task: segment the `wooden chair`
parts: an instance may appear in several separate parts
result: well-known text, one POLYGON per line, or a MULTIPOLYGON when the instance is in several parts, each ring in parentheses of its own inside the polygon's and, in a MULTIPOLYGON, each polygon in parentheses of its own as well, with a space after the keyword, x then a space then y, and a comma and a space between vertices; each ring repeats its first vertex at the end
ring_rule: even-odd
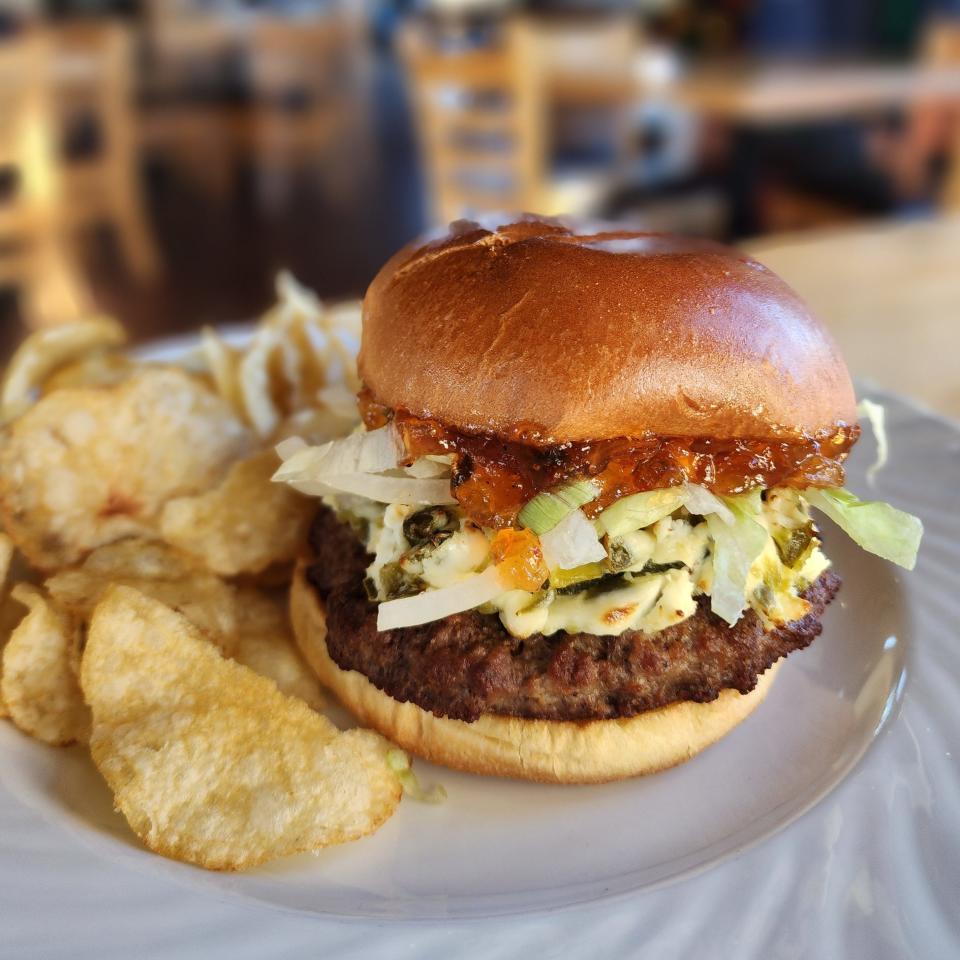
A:
POLYGON ((143 36, 144 62, 142 85, 147 105, 140 122, 141 141, 148 155, 159 158, 204 193, 225 201, 234 190, 242 152, 249 140, 249 112, 246 105, 223 103, 223 90, 229 83, 231 64, 237 60, 245 46, 244 19, 215 11, 199 11, 191 0, 144 0, 143 36))
POLYGON ((242 44, 243 22, 236 11, 201 10, 192 0, 143 0, 144 18, 144 35, 151 95, 166 100, 174 100, 197 90, 214 89, 221 84, 229 62, 242 44))
MULTIPOLYGON (((950 101, 919 105, 914 111, 910 119, 911 140, 917 144, 916 154, 934 148, 939 143, 946 143, 947 170, 939 198, 942 209, 954 213, 960 212, 960 101, 954 97, 950 101)), ((921 61, 932 68, 960 69, 960 19, 934 19, 925 31, 921 49, 921 61)))
POLYGON ((427 22, 411 20, 401 29, 398 48, 405 68, 427 183, 431 219, 438 224, 491 211, 547 211, 548 173, 543 80, 535 31, 527 21, 516 19, 505 22, 493 42, 474 48, 457 45, 446 48, 427 22))
POLYGON ((637 160, 634 114, 638 102, 639 86, 634 74, 641 37, 635 18, 629 15, 588 16, 548 18, 538 23, 537 35, 541 50, 540 56, 552 113, 557 116, 567 112, 577 117, 602 115, 609 133, 613 163, 612 175, 625 174, 637 160))
POLYGON ((249 70, 254 112, 252 128, 254 160, 267 201, 277 200, 296 171, 311 168, 319 170, 330 180, 332 196, 349 194, 349 182, 367 160, 371 152, 366 140, 372 106, 369 101, 367 51, 364 22, 347 5, 337 6, 324 15, 305 21, 269 16, 257 17, 249 34, 249 70))
POLYGON ((159 263, 146 215, 139 170, 139 148, 135 119, 132 36, 124 24, 117 22, 68 24, 51 29, 55 123, 61 139, 60 163, 61 201, 58 211, 59 227, 70 232, 102 224, 114 229, 128 264, 140 279, 151 279, 158 271, 159 263), (70 130, 86 129, 89 149, 72 156, 68 149, 70 130))
POLYGON ((51 75, 51 49, 46 37, 33 34, 0 44, 0 284, 19 291, 21 314, 29 327, 46 326, 74 319, 89 312, 90 296, 66 250, 57 227, 61 196, 55 151, 51 75))

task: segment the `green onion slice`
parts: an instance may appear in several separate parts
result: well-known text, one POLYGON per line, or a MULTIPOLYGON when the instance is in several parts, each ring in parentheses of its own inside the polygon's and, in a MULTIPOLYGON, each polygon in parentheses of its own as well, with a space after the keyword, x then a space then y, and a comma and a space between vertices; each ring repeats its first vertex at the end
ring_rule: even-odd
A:
POLYGON ((600 492, 596 484, 589 480, 580 480, 537 495, 522 508, 518 516, 521 525, 540 535, 551 530, 573 511, 597 498, 600 492))

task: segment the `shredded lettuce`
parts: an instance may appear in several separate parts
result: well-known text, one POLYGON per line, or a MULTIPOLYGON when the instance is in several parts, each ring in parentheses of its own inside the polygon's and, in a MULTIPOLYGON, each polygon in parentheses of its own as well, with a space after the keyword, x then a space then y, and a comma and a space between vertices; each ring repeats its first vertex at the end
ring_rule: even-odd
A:
POLYGON ((691 514, 702 516, 715 513, 728 525, 734 523, 734 517, 722 499, 703 486, 692 484, 686 484, 683 488, 683 504, 691 514))
POLYGON ((671 513, 683 504, 683 488, 675 487, 639 493, 622 498, 604 509, 597 518, 597 523, 605 534, 610 537, 617 537, 649 526, 671 513))
MULTIPOLYGON (((686 484, 682 486, 655 490, 630 495, 614 503, 602 511, 597 520, 600 529, 609 537, 617 537, 652 525, 681 506, 685 506, 691 514, 702 516, 717 514, 728 525, 733 523, 734 519, 725 498, 718 497, 706 488, 695 484, 686 484)), ((756 498, 756 506, 753 512, 759 511, 759 489, 743 496, 756 498)))
POLYGON ((863 501, 845 489, 811 489, 801 492, 808 503, 822 511, 839 526, 862 548, 909 570, 914 568, 923 531, 922 523, 917 517, 899 510, 882 501, 863 501))
POLYGON ((857 413, 868 420, 873 431, 877 446, 876 460, 868 469, 866 474, 868 482, 873 485, 876 475, 887 463, 889 448, 885 425, 885 411, 883 406, 867 399, 862 399, 857 408, 857 413))
POLYGON ((426 803, 437 804, 444 802, 447 798, 446 789, 440 784, 435 784, 430 788, 425 790, 421 785, 416 775, 411 768, 410 759, 406 752, 398 748, 391 748, 386 755, 387 764, 396 775, 403 789, 404 795, 408 796, 413 800, 426 803))
POLYGON ((755 515, 759 514, 762 508, 762 488, 756 487, 745 493, 736 496, 732 498, 724 498, 726 503, 731 506, 734 504, 739 505, 745 510, 755 515))
POLYGON ((759 510, 760 499, 758 494, 754 496, 723 498, 732 516, 732 522, 727 522, 721 514, 711 513, 705 517, 713 543, 713 582, 711 590, 711 610, 731 625, 737 622, 746 606, 746 582, 751 567, 764 548, 769 535, 766 529, 754 519, 759 510))
POLYGON ((597 486, 589 480, 581 480, 564 485, 554 490, 541 493, 530 500, 519 512, 518 519, 521 525, 539 535, 549 532, 573 511, 595 499, 599 493, 597 486))
POLYGON ((544 560, 548 569, 553 570, 558 569, 571 570, 596 561, 605 560, 607 555, 605 549, 599 540, 596 529, 580 509, 569 512, 553 529, 539 536, 544 560))

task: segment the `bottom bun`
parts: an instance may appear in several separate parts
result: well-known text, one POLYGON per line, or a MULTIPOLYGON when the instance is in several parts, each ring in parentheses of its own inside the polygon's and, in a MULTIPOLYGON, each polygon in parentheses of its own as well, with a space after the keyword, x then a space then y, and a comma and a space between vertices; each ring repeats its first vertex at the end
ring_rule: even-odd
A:
POLYGON ((726 735, 764 700, 781 662, 777 662, 759 678, 756 688, 746 695, 725 689, 716 700, 707 703, 679 702, 628 718, 580 722, 535 720, 487 714, 472 723, 437 716, 409 702, 399 702, 378 689, 361 672, 341 669, 329 656, 325 642, 326 622, 322 604, 305 578, 302 564, 296 573, 291 592, 291 613, 295 637, 305 658, 321 680, 357 718, 408 751, 437 764, 474 773, 558 783, 598 783, 653 773, 682 763, 726 735))

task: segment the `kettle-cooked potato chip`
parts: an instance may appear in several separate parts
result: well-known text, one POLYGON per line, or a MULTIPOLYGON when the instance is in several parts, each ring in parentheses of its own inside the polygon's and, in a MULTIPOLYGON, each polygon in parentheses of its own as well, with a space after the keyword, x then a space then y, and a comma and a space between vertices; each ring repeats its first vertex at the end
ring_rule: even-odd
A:
POLYGON ((135 361, 122 353, 103 351, 95 351, 58 369, 43 380, 40 390, 42 396, 57 390, 114 386, 127 379, 141 368, 135 361))
POLYGON ((48 579, 45 585, 52 598, 79 621, 88 622, 96 606, 112 584, 129 586, 180 612, 226 654, 233 655, 238 645, 237 591, 218 577, 197 567, 176 550, 162 543, 130 539, 101 547, 89 555, 80 567, 61 571, 48 579))
POLYGON ((75 668, 80 640, 79 626, 35 587, 19 583, 12 591, 13 598, 28 608, 28 612, 13 632, 3 652, 3 671, 0 680, 4 702, 15 724, 23 731, 49 744, 63 745, 76 741, 85 742, 89 734, 90 715, 82 696, 75 668))
POLYGON ((249 452, 250 434, 224 401, 194 377, 177 368, 147 368, 115 387, 62 390, 50 393, 7 428, 0 444, 0 506, 7 531, 30 562, 44 571, 71 565, 97 546, 131 535, 154 535, 161 508, 168 499, 199 493, 217 483, 231 461, 249 452))
POLYGON ((82 565, 83 569, 106 579, 117 577, 134 577, 175 580, 195 575, 198 569, 194 560, 182 552, 161 541, 127 538, 99 547, 86 557, 82 565))
POLYGON ((126 340, 126 334, 122 326, 110 318, 100 317, 52 327, 36 331, 20 345, 7 367, 0 390, 0 423, 5 423, 24 412, 29 407, 35 393, 53 371, 94 351, 118 346, 126 340))
POLYGON ((201 560, 210 570, 225 576, 260 572, 277 563, 293 561, 305 540, 315 504, 286 485, 271 483, 271 477, 281 462, 273 450, 265 450, 232 466, 220 485, 205 493, 171 500, 165 506, 161 515, 160 532, 165 540, 201 560))
POLYGON ((257 330, 251 344, 241 358, 238 369, 238 387, 243 407, 254 430, 262 437, 269 437, 279 424, 282 414, 278 396, 281 392, 275 355, 286 345, 282 331, 263 323, 257 330))
POLYGON ((323 709, 325 702, 319 680, 303 659, 294 641, 288 613, 285 593, 270 593, 252 588, 243 588, 237 592, 237 643, 233 658, 257 673, 274 681, 281 692, 297 697, 316 710, 323 709))
MULTIPOLYGON (((27 612, 23 603, 14 598, 11 589, 13 585, 23 584, 36 586, 42 583, 42 575, 28 566, 22 555, 16 549, 11 539, 4 533, 0 532, 0 676, 2 676, 2 653, 12 633, 25 617, 27 612)), ((0 682, 0 718, 9 716, 9 712, 5 705, 2 694, 2 682, 0 682)))
POLYGON ((95 763, 114 792, 117 807, 149 848, 164 855, 214 869, 239 870, 272 859, 362 837, 378 828, 393 812, 400 798, 399 782, 385 761, 389 744, 377 734, 361 730, 342 732, 299 700, 281 694, 272 682, 219 655, 183 616, 129 588, 115 587, 100 603, 91 622, 81 673, 82 689, 93 713, 91 750, 95 763))
POLYGON ((6 534, 0 531, 0 598, 6 594, 7 581, 13 559, 15 547, 10 537, 6 534))
POLYGON ((202 332, 201 347, 201 354, 217 391, 231 406, 238 416, 245 417, 246 413, 240 389, 239 368, 242 355, 241 351, 226 342, 213 327, 205 327, 202 332))
POLYGON ((181 613, 227 655, 274 681, 282 692, 299 697, 315 709, 321 709, 324 703, 318 679, 303 661, 293 641, 286 605, 285 591, 268 591, 250 586, 235 587, 198 566, 186 555, 162 542, 128 539, 99 548, 89 555, 80 567, 60 571, 46 581, 45 587, 55 602, 81 623, 88 623, 98 603, 113 584, 131 587, 181 613))
MULTIPOLYGON (((13 560, 15 548, 11 539, 4 533, 0 532, 0 676, 2 676, 2 654, 10 635, 22 616, 21 607, 7 595, 7 582, 13 560)), ((0 718, 7 716, 8 712, 2 694, 2 682, 0 682, 0 718)))

